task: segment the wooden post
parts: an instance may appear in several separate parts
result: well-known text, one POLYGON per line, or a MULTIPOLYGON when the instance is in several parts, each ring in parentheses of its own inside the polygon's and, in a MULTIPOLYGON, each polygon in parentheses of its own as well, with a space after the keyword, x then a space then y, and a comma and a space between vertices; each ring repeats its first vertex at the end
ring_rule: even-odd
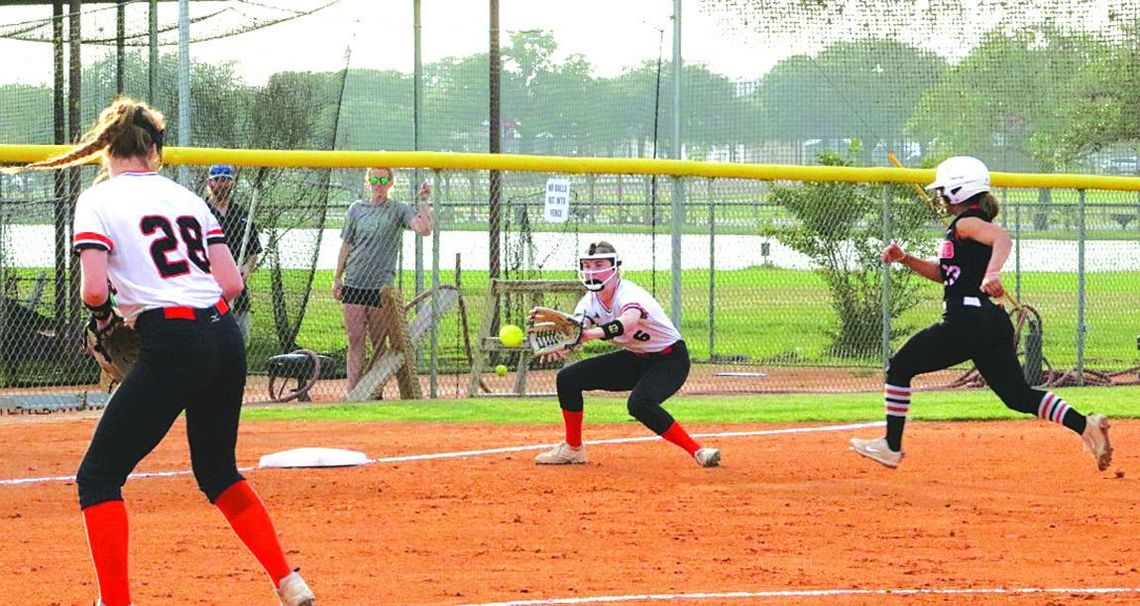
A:
POLYGON ((483 315, 481 319, 471 371, 468 383, 468 397, 474 397, 478 394, 479 380, 486 366, 488 350, 486 346, 498 309, 498 279, 492 279, 489 286, 487 299, 483 315))
POLYGON ((380 294, 383 318, 389 344, 389 353, 402 354, 402 362, 396 371, 396 376, 401 399, 422 399, 422 391, 416 375, 414 349, 411 344, 404 315, 404 306, 401 292, 391 287, 381 288, 380 294))
POLYGON ((529 345, 525 343, 521 348, 507 348, 501 344, 493 333, 495 320, 503 297, 512 294, 517 294, 534 305, 542 305, 546 294, 565 292, 580 295, 585 289, 579 281, 559 280, 509 280, 493 279, 491 283, 474 354, 468 385, 468 397, 478 396, 481 376, 487 367, 489 353, 493 351, 504 351, 518 353, 517 374, 513 392, 518 395, 527 395, 527 377, 530 362, 533 357, 529 345))

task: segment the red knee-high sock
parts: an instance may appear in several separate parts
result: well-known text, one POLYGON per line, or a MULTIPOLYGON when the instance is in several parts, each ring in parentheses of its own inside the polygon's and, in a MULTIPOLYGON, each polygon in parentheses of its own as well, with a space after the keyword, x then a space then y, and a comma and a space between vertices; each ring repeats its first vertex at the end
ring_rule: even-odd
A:
POLYGON ((581 411, 572 411, 562 410, 565 426, 566 443, 572 447, 577 448, 582 447, 582 433, 583 417, 584 413, 581 411))
POLYGON ((217 499, 215 504, 224 515, 235 532, 260 563, 275 584, 292 572, 288 564, 265 505, 246 481, 242 480, 227 488, 217 499))
POLYGON ((90 551, 97 576, 101 601, 107 606, 128 606, 131 602, 128 573, 129 531, 127 511, 122 500, 104 502, 84 508, 82 512, 84 517, 90 551))
POLYGON ((692 439, 679 423, 675 422, 661 436, 665 439, 673 443, 682 448, 692 455, 700 448, 699 444, 692 439))

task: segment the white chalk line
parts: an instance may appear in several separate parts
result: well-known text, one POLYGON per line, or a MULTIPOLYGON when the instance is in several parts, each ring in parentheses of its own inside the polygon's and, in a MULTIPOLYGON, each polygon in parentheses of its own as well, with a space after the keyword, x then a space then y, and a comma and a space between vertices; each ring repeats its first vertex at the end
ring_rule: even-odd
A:
MULTIPOLYGON (((497 454, 551 449, 555 444, 542 444, 485 449, 374 458, 368 458, 364 464, 381 463, 395 463, 481 456, 497 454)), ((692 434, 698 438, 729 438, 821 432, 843 431, 881 426, 883 422, 862 423, 749 431, 692 434)), ((75 475, 22 478, 0 479, 0 486, 11 486, 42 483, 75 481, 75 475)), ((620 438, 583 441, 588 445, 620 444, 657 441, 662 439, 656 435, 647 437, 620 438)), ((131 474, 128 479, 132 480, 190 475, 190 470, 177 471, 143 472, 131 474)), ((258 467, 243 467, 238 470, 244 473, 258 470, 258 467)))
POLYGON ((940 588, 902 589, 856 589, 777 590, 771 591, 709 593, 641 594, 571 598, 537 599, 465 604, 460 606, 539 606, 569 604, 590 604, 624 602, 730 599, 764 599, 830 597, 945 595, 1002 595, 1063 594, 1140 594, 1140 588, 1122 587, 1077 587, 1073 588, 940 588))

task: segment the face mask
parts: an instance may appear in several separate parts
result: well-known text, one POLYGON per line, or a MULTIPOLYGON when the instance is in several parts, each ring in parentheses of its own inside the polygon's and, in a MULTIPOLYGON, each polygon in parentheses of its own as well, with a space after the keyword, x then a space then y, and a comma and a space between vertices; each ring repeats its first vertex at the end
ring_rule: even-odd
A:
POLYGON ((589 291, 596 292, 600 291, 612 280, 618 275, 618 269, 621 263, 615 253, 605 253, 607 254, 590 255, 580 258, 578 271, 580 280, 589 291), (588 260, 595 260, 597 259, 610 260, 611 266, 599 269, 586 269, 582 267, 582 263, 588 260), (610 275, 603 280, 594 277, 610 271, 610 275))

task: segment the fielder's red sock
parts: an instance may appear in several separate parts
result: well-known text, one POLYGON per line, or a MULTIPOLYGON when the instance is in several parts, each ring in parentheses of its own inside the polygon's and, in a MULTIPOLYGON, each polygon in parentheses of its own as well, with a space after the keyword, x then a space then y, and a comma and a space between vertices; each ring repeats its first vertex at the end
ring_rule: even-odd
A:
POLYGON ((565 426, 566 443, 571 447, 578 448, 582 447, 582 429, 584 412, 580 411, 572 411, 562 410, 565 426))
POLYGON ((215 505, 224 515, 235 532, 260 563, 275 584, 292 572, 287 562, 266 507, 253 489, 243 480, 229 487, 217 498, 215 505))
POLYGON ((123 500, 116 500, 95 504, 82 510, 85 522, 90 552, 96 571, 101 601, 107 606, 127 606, 131 603, 128 574, 129 530, 127 514, 123 500))
POLYGON ((687 451, 689 455, 693 455, 700 447, 689 435, 676 420, 661 437, 673 443, 687 451))

